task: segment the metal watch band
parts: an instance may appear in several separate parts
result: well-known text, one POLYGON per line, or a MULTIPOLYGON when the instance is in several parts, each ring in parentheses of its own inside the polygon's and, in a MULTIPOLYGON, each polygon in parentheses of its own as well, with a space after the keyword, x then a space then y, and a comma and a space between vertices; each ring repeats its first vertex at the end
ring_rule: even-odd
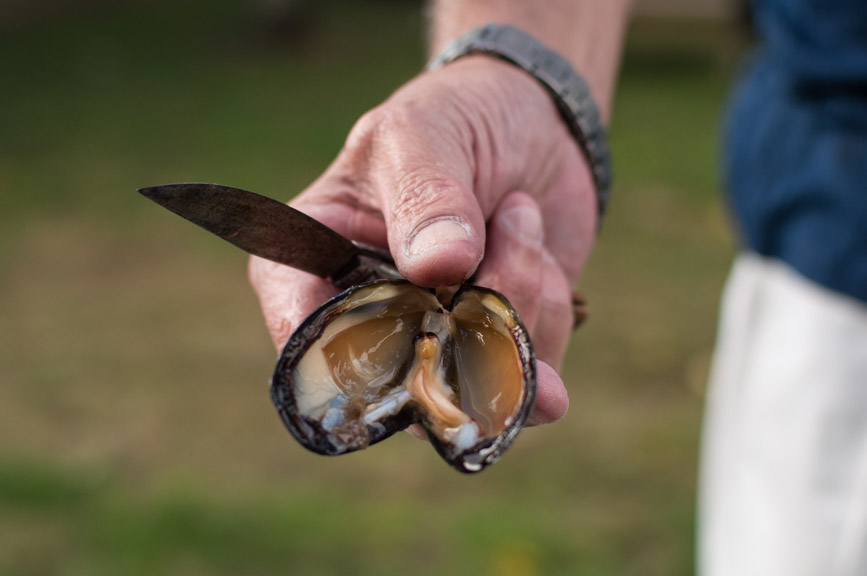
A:
POLYGON ((605 129, 602 124, 598 107, 591 94, 588 84, 561 55, 547 48, 536 39, 516 28, 508 25, 489 24, 472 30, 456 40, 429 62, 426 69, 433 70, 469 54, 488 54, 509 62, 523 69, 543 84, 551 94, 562 116, 590 165, 596 189, 599 217, 604 214, 609 201, 611 180, 611 162, 605 129))

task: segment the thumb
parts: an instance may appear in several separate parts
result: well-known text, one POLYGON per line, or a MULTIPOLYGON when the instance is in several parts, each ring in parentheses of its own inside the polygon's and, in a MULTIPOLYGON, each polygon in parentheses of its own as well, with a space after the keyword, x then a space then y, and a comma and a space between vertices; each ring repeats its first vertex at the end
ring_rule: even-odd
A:
POLYGON ((397 189, 393 200, 396 206, 386 218, 389 234, 389 244, 398 268, 407 279, 419 285, 432 286, 456 285, 466 280, 474 273, 483 257, 485 245, 484 220, 473 196, 460 188, 445 184, 435 177, 420 184, 422 193, 417 190, 397 189))
POLYGON ((474 165, 472 137, 458 120, 448 121, 449 109, 437 110, 432 106, 413 106, 408 110, 388 111, 373 132, 375 141, 370 147, 368 178, 373 192, 378 198, 385 221, 390 251, 401 273, 414 284, 433 287, 459 284, 472 275, 483 258, 485 247, 485 218, 473 189, 474 165))

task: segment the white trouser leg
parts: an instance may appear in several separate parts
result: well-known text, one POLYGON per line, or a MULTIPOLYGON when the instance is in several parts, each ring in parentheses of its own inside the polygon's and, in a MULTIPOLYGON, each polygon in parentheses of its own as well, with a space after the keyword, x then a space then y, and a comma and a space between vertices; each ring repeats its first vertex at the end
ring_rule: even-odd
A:
POLYGON ((823 288, 803 278, 783 263, 748 254, 738 257, 726 289, 706 411, 700 479, 698 560, 700 576, 867 576, 867 305, 823 288))

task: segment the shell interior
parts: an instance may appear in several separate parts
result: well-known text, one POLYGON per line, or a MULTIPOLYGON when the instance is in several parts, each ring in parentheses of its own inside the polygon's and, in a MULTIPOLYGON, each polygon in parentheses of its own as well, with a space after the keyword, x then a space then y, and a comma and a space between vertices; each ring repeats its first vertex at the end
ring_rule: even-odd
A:
POLYGON ((434 292, 402 281, 379 281, 353 287, 323 305, 293 334, 278 363, 272 383, 272 398, 291 432, 305 446, 322 454, 340 454, 368 447, 413 423, 421 423, 436 450, 451 464, 463 472, 476 472, 497 459, 524 425, 535 396, 535 363, 526 330, 505 298, 492 290, 466 285, 456 293, 447 307, 443 305, 434 292))

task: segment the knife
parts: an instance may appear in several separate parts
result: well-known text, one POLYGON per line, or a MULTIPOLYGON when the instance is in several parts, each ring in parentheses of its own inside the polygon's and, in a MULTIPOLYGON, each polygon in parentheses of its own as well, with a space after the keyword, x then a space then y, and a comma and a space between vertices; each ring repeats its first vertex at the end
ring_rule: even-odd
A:
POLYGON ((241 189, 214 184, 183 183, 141 188, 138 192, 156 203, 251 254, 331 280, 340 290, 373 279, 402 279, 392 259, 387 254, 359 246, 313 218, 274 199, 241 189))

